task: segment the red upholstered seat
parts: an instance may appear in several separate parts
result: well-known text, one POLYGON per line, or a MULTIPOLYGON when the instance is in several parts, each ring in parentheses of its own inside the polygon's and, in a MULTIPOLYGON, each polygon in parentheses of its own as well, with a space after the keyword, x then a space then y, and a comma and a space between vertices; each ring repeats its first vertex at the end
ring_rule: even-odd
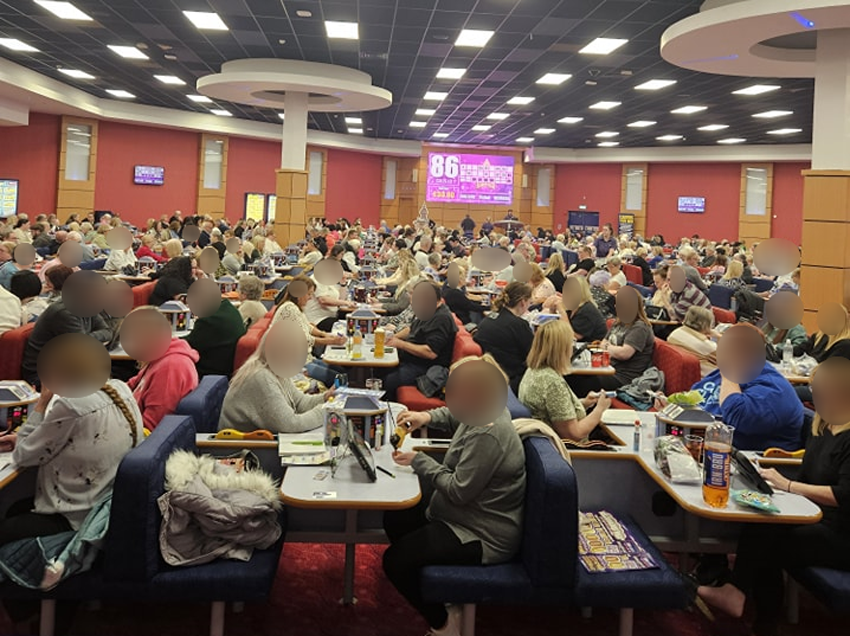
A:
POLYGON ((652 364, 665 373, 665 391, 667 395, 678 392, 690 390, 692 386, 701 379, 701 372, 699 359, 692 354, 676 347, 663 340, 656 338, 652 364))
POLYGON ((265 317, 254 325, 250 327, 237 343, 236 350, 234 357, 234 375, 248 359, 257 349, 262 338, 271 322, 271 319, 265 317))
POLYGON ((132 287, 133 299, 133 307, 135 308, 148 304, 152 292, 156 283, 154 280, 143 284, 132 287))
POLYGON ((643 273, 640 267, 628 264, 623 264, 623 271, 626 277, 627 281, 639 285, 643 285, 643 273))
POLYGON ((21 367, 24 350, 30 334, 32 332, 35 323, 27 323, 26 325, 7 331, 0 336, 0 380, 18 380, 22 379, 21 372, 21 367))
POLYGON ((714 314, 715 323, 727 323, 734 324, 737 322, 737 318, 735 312, 725 309, 717 307, 711 307, 714 314))

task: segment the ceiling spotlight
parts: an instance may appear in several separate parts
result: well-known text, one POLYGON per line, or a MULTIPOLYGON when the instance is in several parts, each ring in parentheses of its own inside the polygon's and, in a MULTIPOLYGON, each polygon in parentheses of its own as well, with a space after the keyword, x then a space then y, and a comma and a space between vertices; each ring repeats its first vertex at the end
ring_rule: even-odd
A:
POLYGON ((710 125, 707 125, 697 128, 701 131, 706 131, 710 132, 723 130, 728 128, 728 125, 718 124, 714 124, 710 125))

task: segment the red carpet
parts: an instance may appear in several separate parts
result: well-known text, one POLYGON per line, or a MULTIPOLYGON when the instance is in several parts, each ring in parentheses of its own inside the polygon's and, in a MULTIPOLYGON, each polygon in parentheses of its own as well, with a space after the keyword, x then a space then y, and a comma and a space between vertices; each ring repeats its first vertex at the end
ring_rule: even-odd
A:
MULTIPOLYGON (((359 546, 357 552, 356 589, 359 601, 353 608, 338 605, 342 590, 343 547, 334 545, 286 544, 269 604, 248 606, 240 614, 227 610, 226 636, 423 636, 428 627, 385 580, 380 565, 383 546, 359 546)), ((205 636, 209 627, 209 606, 193 604, 187 606, 108 603, 98 610, 81 609, 71 633, 83 636, 205 636)), ((477 634, 481 636, 549 636, 557 633, 575 636, 611 636, 617 633, 617 613, 599 609, 591 619, 583 619, 577 610, 569 609, 517 607, 513 608, 481 607, 478 611, 477 634)), ((661 612, 635 611, 635 636, 746 636, 750 633, 742 621, 723 618, 713 625, 698 615, 685 612, 661 612)), ((805 593, 801 599, 801 625, 784 627, 783 636, 847 636, 847 621, 829 614, 805 593)), ((0 634, 11 634, 11 628, 5 616, 0 616, 0 634)))

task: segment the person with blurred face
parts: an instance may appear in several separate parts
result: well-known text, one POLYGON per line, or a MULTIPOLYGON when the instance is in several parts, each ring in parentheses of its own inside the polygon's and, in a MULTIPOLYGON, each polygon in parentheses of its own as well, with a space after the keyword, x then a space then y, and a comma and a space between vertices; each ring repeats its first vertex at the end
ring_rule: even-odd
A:
POLYGON ((682 326, 677 328, 668 336, 667 341, 675 346, 691 353, 700 359, 701 376, 704 377, 716 369, 716 356, 717 344, 712 338, 712 328, 713 316, 712 312, 701 307, 693 306, 688 309, 682 326))
POLYGON ((608 292, 615 293, 621 288, 627 286, 627 280, 623 271, 622 270, 622 262, 619 256, 612 256, 607 259, 606 268, 611 277, 608 284, 608 292))
POLYGON ((569 321, 578 342, 591 342, 600 341, 605 338, 608 330, 605 318, 595 304, 591 290, 586 278, 581 276, 568 277, 564 284, 562 293, 560 297, 554 297, 544 306, 544 310, 560 314, 561 318, 569 321))
POLYGON ((202 378, 207 375, 223 375, 228 377, 232 374, 237 342, 245 334, 246 330, 241 315, 229 300, 223 298, 218 302, 216 311, 208 316, 196 319, 190 333, 184 338, 192 348, 198 352, 199 358, 197 365, 198 376, 202 378))
POLYGON ((484 565, 506 562, 518 552, 521 539, 526 477, 523 447, 507 409, 507 378, 492 358, 486 356, 461 359, 452 366, 446 390, 447 407, 419 413, 406 411, 399 415, 398 424, 412 431, 426 426, 452 433, 452 438, 442 464, 422 452, 394 452, 394 461, 401 466, 411 466, 422 482, 431 486, 413 509, 384 513, 384 527, 390 543, 383 556, 383 569, 394 586, 429 623, 433 635, 460 636, 461 607, 427 602, 421 597, 421 568, 431 565, 484 565))
POLYGON ((413 289, 411 304, 416 317, 409 328, 405 328, 387 340, 386 346, 398 348, 400 362, 399 366, 388 374, 383 385, 390 399, 394 399, 397 388, 401 386, 414 385, 418 377, 426 374, 430 366, 437 366, 446 368, 450 367, 455 337, 458 330, 451 312, 442 301, 439 288, 429 281, 420 281, 413 289))
POLYGON ((668 278, 670 293, 665 305, 671 320, 682 322, 690 306, 699 306, 711 311, 711 303, 707 296, 688 279, 683 268, 679 266, 669 267, 668 278))
POLYGON ((806 525, 745 524, 739 541, 731 581, 719 587, 702 586, 696 591, 704 601, 735 617, 741 617, 747 597, 751 594, 756 606, 756 617, 753 631, 757 634, 777 634, 783 604, 784 586, 783 570, 799 567, 822 567, 850 572, 850 431, 850 362, 841 358, 831 358, 815 369, 811 380, 816 412, 798 477, 792 481, 774 469, 761 470, 762 477, 777 491, 802 495, 821 507, 824 515, 819 523, 806 525))
POLYGON ((0 266, 0 286, 10 291, 12 278, 17 272, 31 270, 34 262, 31 258, 26 258, 21 255, 33 249, 29 244, 19 244, 14 247, 12 251, 13 258, 0 266))
POLYGON ((36 320, 51 302, 48 298, 41 296, 43 285, 37 274, 29 270, 23 270, 12 276, 10 288, 11 292, 20 299, 22 308, 21 315, 21 324, 25 324, 36 320))
POLYGON ((697 268, 700 261, 698 252, 692 246, 686 246, 679 250, 679 257, 682 262, 681 268, 685 271, 687 279, 701 291, 706 291, 708 286, 702 278, 697 268))

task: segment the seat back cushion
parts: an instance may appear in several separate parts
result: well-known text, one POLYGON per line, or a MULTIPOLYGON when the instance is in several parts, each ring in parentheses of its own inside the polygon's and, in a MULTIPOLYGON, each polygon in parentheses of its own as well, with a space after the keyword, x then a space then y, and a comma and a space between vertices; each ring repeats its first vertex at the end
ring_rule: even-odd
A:
POLYGON ((714 284, 709 287, 707 295, 712 305, 724 309, 730 309, 733 296, 734 296, 734 289, 718 284, 714 284))
POLYGON ((21 371, 22 360, 27 341, 34 327, 35 323, 27 323, 26 325, 7 331, 0 336, 0 380, 19 380, 22 378, 21 371))
POLYGON ((478 356, 482 355, 482 348, 475 342, 473 338, 466 329, 460 329, 455 336, 453 348, 452 363, 469 356, 478 356))
POLYGON ((201 379, 198 387, 182 399, 177 405, 176 414, 192 416, 197 433, 212 433, 218 431, 218 423, 225 395, 229 386, 229 382, 227 376, 209 375, 201 379))
POLYGON ((676 392, 687 391, 697 382, 701 379, 700 361, 697 357, 670 344, 656 337, 653 355, 653 364, 665 374, 665 391, 668 395, 676 392))
POLYGON ((191 417, 183 415, 170 415, 165 417, 152 433, 138 446, 126 455, 119 466, 114 485, 110 525, 105 544, 104 575, 109 580, 125 580, 136 582, 148 580, 164 566, 159 549, 159 535, 161 520, 157 499, 164 493, 165 471, 165 462, 175 450, 195 450, 195 428, 191 417))
POLYGON ((265 331, 264 329, 252 327, 238 340, 234 357, 234 364, 233 373, 235 374, 248 359, 257 349, 265 331))
POLYGON ((560 455, 550 440, 540 437, 528 437, 524 441, 527 477, 523 534, 520 557, 534 587, 572 588, 575 584, 577 574, 578 518, 578 499, 577 482, 572 467, 560 455))
POLYGON ((712 310, 714 315, 715 323, 726 323, 735 324, 737 320, 736 314, 733 311, 712 306, 712 310))
POLYGON ((641 268, 633 265, 627 264, 623 264, 623 271, 626 277, 627 281, 640 285, 642 285, 643 281, 643 273, 641 268))
POLYGON ((132 287, 133 299, 133 306, 134 308, 148 304, 149 299, 156 284, 155 280, 143 284, 132 287))
POLYGON ((511 415, 512 419, 527 418, 531 418, 533 413, 522 403, 518 399, 510 387, 508 389, 507 407, 511 415))

